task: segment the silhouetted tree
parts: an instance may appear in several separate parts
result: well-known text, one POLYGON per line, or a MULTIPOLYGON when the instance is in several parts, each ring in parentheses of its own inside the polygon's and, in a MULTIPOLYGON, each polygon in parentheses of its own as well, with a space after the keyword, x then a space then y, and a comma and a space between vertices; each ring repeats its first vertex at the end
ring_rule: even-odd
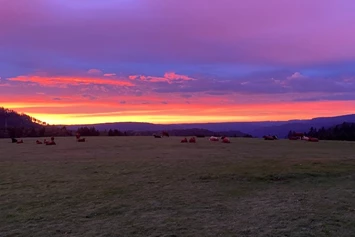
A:
POLYGON ((307 134, 306 132, 306 136, 315 137, 319 138, 321 140, 340 140, 355 141, 355 123, 348 123, 344 122, 344 123, 334 126, 327 128, 323 127, 318 130, 314 128, 311 128, 307 134))

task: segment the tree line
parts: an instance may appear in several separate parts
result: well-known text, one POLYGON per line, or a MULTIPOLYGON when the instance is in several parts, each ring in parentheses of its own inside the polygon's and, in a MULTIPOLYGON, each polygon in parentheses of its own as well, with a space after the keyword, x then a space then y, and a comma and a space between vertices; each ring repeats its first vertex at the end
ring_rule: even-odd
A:
MULTIPOLYGON (((318 129, 313 127, 310 128, 309 131, 304 133, 305 136, 311 137, 315 137, 321 140, 338 140, 351 141, 355 141, 355 123, 350 123, 344 122, 344 123, 333 126, 328 128, 322 127, 318 129)), ((289 131, 289 136, 293 134, 293 131, 289 131)))

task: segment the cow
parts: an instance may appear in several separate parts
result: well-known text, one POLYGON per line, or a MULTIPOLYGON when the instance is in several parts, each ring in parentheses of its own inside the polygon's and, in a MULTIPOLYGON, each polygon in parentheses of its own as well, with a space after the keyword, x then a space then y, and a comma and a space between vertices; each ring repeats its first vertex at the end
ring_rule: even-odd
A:
POLYGON ((153 134, 154 138, 162 138, 162 136, 161 135, 153 134))
POLYGON ((292 133, 292 135, 288 138, 291 140, 302 140, 302 139, 305 135, 303 134, 305 133, 296 132, 292 133))
POLYGON ((268 135, 268 136, 265 135, 263 136, 264 140, 278 140, 277 136, 273 135, 273 136, 268 135))
POLYGON ((79 139, 80 139, 81 136, 80 133, 76 133, 76 138, 79 139))
POLYGON ((80 133, 76 133, 76 136, 77 142, 84 142, 87 140, 84 138, 79 138, 81 137, 80 133))
POLYGON ((304 140, 309 141, 310 138, 306 136, 304 136, 300 138, 302 139, 300 140, 304 140))
POLYGON ((208 139, 211 141, 219 141, 219 138, 214 136, 212 136, 208 139))
POLYGON ((319 142, 319 139, 317 138, 311 137, 307 140, 310 142, 319 142))
POLYGON ((56 145, 56 143, 54 141, 54 137, 51 137, 51 141, 48 141, 44 140, 46 146, 47 145, 56 145))
POLYGON ((193 137, 189 139, 189 143, 196 143, 196 141, 195 137, 193 137))
POLYGON ((180 141, 182 142, 180 143, 187 143, 188 141, 186 137, 180 141))
POLYGON ((231 143, 229 138, 225 137, 222 139, 222 143, 231 143))
POLYGON ((12 142, 13 143, 17 143, 19 141, 15 138, 11 138, 12 142))
POLYGON ((167 136, 165 137, 169 137, 169 133, 165 131, 162 132, 162 137, 167 136))

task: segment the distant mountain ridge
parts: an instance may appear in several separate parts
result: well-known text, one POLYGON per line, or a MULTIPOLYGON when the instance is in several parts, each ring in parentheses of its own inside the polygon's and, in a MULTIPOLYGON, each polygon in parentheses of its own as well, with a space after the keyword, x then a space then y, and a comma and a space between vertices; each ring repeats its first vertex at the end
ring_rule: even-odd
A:
POLYGON ((204 129, 216 132, 239 131, 257 137, 261 137, 268 134, 276 135, 279 137, 285 137, 288 133, 291 130, 303 132, 307 132, 312 127, 316 128, 329 127, 345 122, 355 122, 355 114, 349 114, 347 115, 343 115, 331 117, 318 117, 310 119, 302 120, 275 121, 244 122, 204 123, 176 124, 160 124, 137 122, 127 122, 107 123, 87 125, 67 125, 67 128, 72 129, 76 129, 83 126, 93 126, 97 129, 102 131, 103 130, 116 129, 124 131, 160 131, 182 129, 204 129))
POLYGON ((56 132, 52 131, 53 134, 68 134, 67 130, 76 130, 81 127, 94 127, 100 131, 105 131, 117 129, 121 131, 140 132, 149 132, 147 133, 162 131, 174 131, 180 135, 183 129, 185 133, 190 129, 196 129, 194 130, 202 129, 210 131, 205 134, 216 133, 221 133, 234 135, 241 136, 249 134, 255 137, 261 137, 264 135, 275 135, 281 138, 286 136, 290 130, 300 132, 308 132, 311 127, 319 129, 323 127, 328 128, 345 122, 350 123, 355 123, 355 114, 342 115, 331 117, 319 117, 303 120, 299 120, 295 119, 286 121, 269 121, 247 122, 233 122, 211 123, 170 124, 156 124, 145 122, 123 122, 111 123, 91 124, 69 125, 59 125, 49 126, 45 123, 40 121, 25 114, 20 114, 8 109, 0 108, 0 130, 5 131, 5 126, 10 127, 34 128, 38 130, 45 127, 47 131, 56 129, 56 132), (176 130, 182 130, 179 132, 176 130))

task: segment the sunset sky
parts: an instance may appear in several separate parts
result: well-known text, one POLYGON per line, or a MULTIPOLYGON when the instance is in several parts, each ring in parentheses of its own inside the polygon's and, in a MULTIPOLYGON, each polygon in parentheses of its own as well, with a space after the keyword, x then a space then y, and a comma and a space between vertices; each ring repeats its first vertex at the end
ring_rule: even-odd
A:
POLYGON ((355 0, 0 0, 0 106, 26 113, 50 124, 69 124, 132 121, 164 123, 282 120, 307 118, 355 113, 355 0))

